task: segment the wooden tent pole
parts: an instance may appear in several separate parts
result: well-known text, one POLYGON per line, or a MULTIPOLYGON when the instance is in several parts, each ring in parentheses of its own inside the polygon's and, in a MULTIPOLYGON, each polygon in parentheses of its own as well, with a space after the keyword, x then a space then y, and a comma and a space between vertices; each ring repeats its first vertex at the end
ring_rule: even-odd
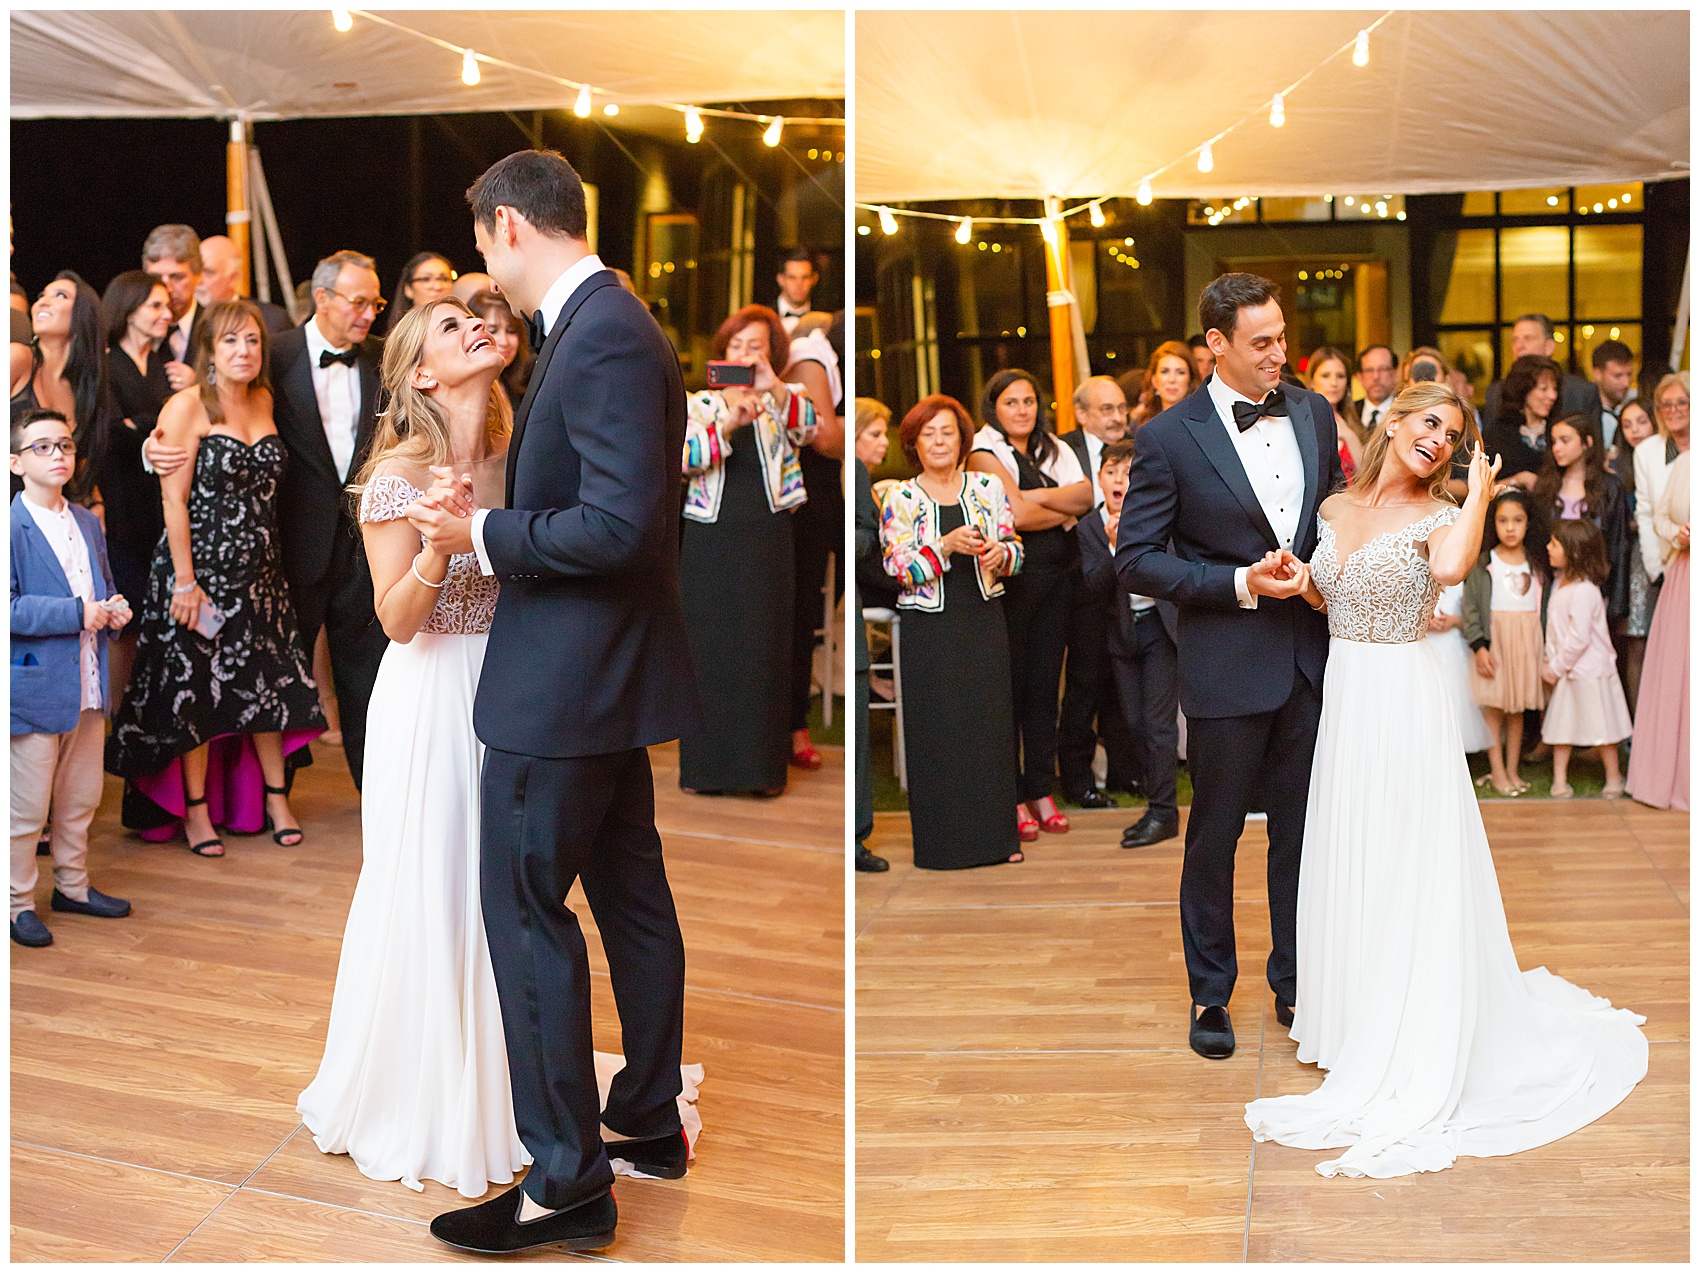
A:
POLYGON ((1056 402, 1055 427, 1058 433, 1070 432, 1076 425, 1073 412, 1073 393, 1076 386, 1075 367, 1075 346, 1072 315, 1074 303, 1066 222, 1057 213, 1060 209, 1059 201, 1053 197, 1046 200, 1047 223, 1044 234, 1053 384, 1056 402))
POLYGON ((238 295, 249 296, 251 285, 250 262, 251 239, 250 234, 251 223, 249 192, 248 126, 245 120, 235 119, 230 122, 229 141, 227 145, 227 235, 231 239, 240 268, 238 283, 238 295))

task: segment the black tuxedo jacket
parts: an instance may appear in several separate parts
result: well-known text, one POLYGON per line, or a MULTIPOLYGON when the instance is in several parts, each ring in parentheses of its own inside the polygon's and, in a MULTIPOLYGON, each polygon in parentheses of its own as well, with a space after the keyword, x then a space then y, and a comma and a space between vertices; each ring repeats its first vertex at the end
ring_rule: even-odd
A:
POLYGON ((675 351, 643 303, 605 269, 588 278, 570 295, 545 342, 516 418, 508 456, 506 508, 487 513, 481 536, 501 589, 475 705, 475 731, 488 747, 548 759, 604 755, 674 739, 698 723, 698 698, 683 619, 679 573, 682 461, 686 421, 685 391, 675 351))
MULTIPOLYGON (((1113 614, 1108 631, 1107 648, 1112 656, 1131 657, 1138 651, 1135 635, 1135 617, 1129 603, 1129 595, 1118 582, 1113 555, 1101 515, 1095 510, 1081 518, 1077 524, 1085 591, 1090 594, 1113 597, 1113 614)), ((1178 608, 1169 601, 1157 600, 1156 609, 1171 640, 1178 640, 1178 608)))
MULTIPOLYGON (((1234 586, 1234 572, 1280 546, 1207 390, 1208 383, 1141 427, 1118 533, 1115 567, 1123 589, 1177 604, 1182 709, 1189 718, 1221 718, 1273 711, 1287 701, 1298 673, 1320 689, 1328 646, 1327 621, 1301 598, 1259 598, 1256 609, 1240 608, 1234 586)), ((1306 562, 1315 551, 1317 508, 1342 482, 1334 415, 1326 400, 1314 392, 1281 384, 1305 469, 1304 499, 1292 552, 1306 562)))
MULTIPOLYGON (((291 588, 310 587, 323 582, 331 566, 337 536, 352 536, 359 561, 365 560, 355 511, 336 468, 314 391, 305 328, 296 328, 277 336, 271 347, 271 376, 274 398, 274 422, 291 458, 279 487, 278 506, 284 573, 291 588)), ((359 348, 358 372, 361 397, 354 454, 346 481, 353 481, 370 449, 379 408, 382 340, 369 337, 359 348)))

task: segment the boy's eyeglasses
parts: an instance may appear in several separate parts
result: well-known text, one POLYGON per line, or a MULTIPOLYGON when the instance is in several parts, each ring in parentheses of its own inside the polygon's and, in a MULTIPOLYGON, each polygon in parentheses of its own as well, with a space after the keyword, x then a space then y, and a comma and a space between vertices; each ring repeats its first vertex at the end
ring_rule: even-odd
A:
POLYGON ((72 438, 67 437, 55 440, 39 440, 25 445, 20 451, 26 451, 39 458, 48 458, 55 454, 76 455, 76 444, 72 438))

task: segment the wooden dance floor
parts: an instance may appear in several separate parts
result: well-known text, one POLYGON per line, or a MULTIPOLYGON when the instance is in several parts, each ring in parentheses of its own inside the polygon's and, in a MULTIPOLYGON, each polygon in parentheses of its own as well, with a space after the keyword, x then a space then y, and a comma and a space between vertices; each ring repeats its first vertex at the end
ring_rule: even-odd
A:
POLYGON ((1512 1158, 1462 1159, 1446 1172, 1387 1180, 1322 1179, 1313 1166, 1329 1154, 1254 1143, 1242 1119, 1246 1100, 1311 1089, 1321 1080, 1276 1022, 1262 967, 1269 949, 1262 826, 1249 825, 1238 855, 1240 981, 1232 1008, 1239 1049, 1227 1062, 1199 1059, 1186 1045, 1187 995, 1176 904, 1182 840, 1129 851, 1116 847, 1129 811, 1071 813, 1074 831, 1027 846, 1027 863, 943 874, 911 867, 906 814, 880 814, 870 847, 893 861, 889 874, 857 876, 856 1258, 877 1261, 1687 1261, 1689 1254, 1689 819, 1622 801, 1491 802, 1483 807, 1520 966, 1549 969, 1648 1018, 1650 1074, 1619 1108, 1568 1138, 1512 1158))
MULTIPOLYGON (((294 1101, 315 1072, 322 1049, 344 922, 360 862, 358 802, 339 750, 318 748, 319 763, 299 775, 295 807, 308 839, 287 850, 262 837, 227 837, 225 861, 196 860, 181 843, 147 846, 117 827, 117 784, 110 779, 90 858, 95 886, 133 901, 134 916, 121 922, 49 913, 44 870, 39 910, 57 939, 47 950, 12 949, 11 1258, 16 1261, 433 1261, 459 1258, 427 1233, 432 1215, 465 1202, 453 1191, 428 1181, 424 1193, 366 1179, 346 1157, 321 1154, 297 1119, 294 1101)), ((688 953, 685 1060, 706 1066, 699 1104, 705 1126, 691 1174, 680 1182, 622 1179, 615 1186, 622 1221, 611 1259, 657 1261, 840 1260, 844 1254, 844 951, 843 748, 822 748, 828 763, 775 801, 690 797, 677 790, 675 749, 654 748, 658 810, 688 953)), ((617 1052, 621 1044, 599 943, 592 940, 598 1048, 617 1052)), ((592 929, 577 889, 576 910, 592 929)))

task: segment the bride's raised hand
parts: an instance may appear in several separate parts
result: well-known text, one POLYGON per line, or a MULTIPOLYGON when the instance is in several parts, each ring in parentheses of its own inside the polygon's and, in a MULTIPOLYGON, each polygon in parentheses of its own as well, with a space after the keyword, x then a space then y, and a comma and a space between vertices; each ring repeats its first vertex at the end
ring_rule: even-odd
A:
POLYGON ((1467 498, 1477 498, 1484 502, 1493 498, 1496 493, 1495 480, 1501 468, 1502 459, 1497 453, 1489 460, 1479 441, 1469 463, 1467 498))

